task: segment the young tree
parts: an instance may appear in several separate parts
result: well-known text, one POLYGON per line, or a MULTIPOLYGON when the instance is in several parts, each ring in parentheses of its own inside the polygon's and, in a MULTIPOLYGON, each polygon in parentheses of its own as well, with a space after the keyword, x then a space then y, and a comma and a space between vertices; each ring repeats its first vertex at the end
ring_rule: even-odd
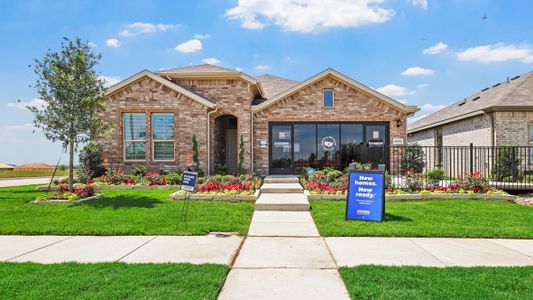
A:
POLYGON ((101 54, 94 54, 87 43, 82 43, 79 37, 73 41, 65 37, 61 44, 61 52, 54 52, 49 49, 42 59, 35 59, 34 71, 37 76, 36 87, 39 97, 48 104, 42 108, 29 108, 35 115, 34 123, 35 127, 43 129, 46 138, 54 142, 62 142, 64 149, 69 151, 69 190, 72 192, 74 163, 74 154, 80 144, 88 141, 97 137, 105 127, 104 123, 96 118, 96 113, 103 108, 102 104, 105 91, 104 81, 100 79, 94 69, 101 58, 101 54))
POLYGON ((243 164, 245 151, 244 146, 243 136, 241 133, 240 138, 239 151, 238 170, 239 174, 243 174, 244 172, 244 171, 242 167, 243 164))

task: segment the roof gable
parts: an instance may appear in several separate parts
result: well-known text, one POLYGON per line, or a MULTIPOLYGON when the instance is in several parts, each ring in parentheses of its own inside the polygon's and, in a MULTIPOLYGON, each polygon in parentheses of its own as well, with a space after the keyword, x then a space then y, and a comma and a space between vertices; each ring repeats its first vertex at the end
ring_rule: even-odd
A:
POLYGON ((330 76, 354 88, 362 91, 391 106, 404 113, 411 114, 419 109, 415 106, 407 106, 364 85, 354 80, 335 70, 329 68, 279 93, 271 98, 252 107, 253 111, 260 111, 293 94, 322 79, 328 76, 330 76))
POLYGON ((177 92, 210 108, 214 108, 215 104, 213 101, 180 86, 153 73, 146 70, 140 72, 114 85, 107 89, 105 96, 110 96, 142 78, 147 77, 177 92))

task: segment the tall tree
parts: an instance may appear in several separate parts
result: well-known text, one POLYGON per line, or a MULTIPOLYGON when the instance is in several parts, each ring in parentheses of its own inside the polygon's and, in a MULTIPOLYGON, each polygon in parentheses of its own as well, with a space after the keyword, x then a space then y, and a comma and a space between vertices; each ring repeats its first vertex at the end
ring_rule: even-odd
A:
POLYGON ((39 97, 47 103, 43 108, 29 107, 35 116, 34 123, 35 127, 43 129, 46 138, 54 142, 61 141, 64 149, 69 151, 69 190, 72 192, 74 163, 74 154, 80 143, 88 142, 91 138, 96 139, 105 127, 104 123, 96 117, 96 113, 103 108, 103 98, 105 91, 104 81, 98 77, 95 68, 101 58, 101 54, 93 53, 88 43, 84 43, 77 37, 74 41, 67 38, 63 39, 60 52, 54 52, 49 49, 42 59, 35 59, 34 71, 37 76, 36 87, 39 97))

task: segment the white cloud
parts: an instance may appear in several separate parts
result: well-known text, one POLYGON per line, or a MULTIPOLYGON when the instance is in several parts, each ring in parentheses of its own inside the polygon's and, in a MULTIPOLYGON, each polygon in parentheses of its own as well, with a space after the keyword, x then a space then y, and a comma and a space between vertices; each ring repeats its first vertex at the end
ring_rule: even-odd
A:
POLYGON ((116 39, 112 38, 107 40, 106 41, 106 46, 113 48, 116 48, 120 46, 120 41, 116 39))
POLYGON ((435 72, 433 70, 425 68, 414 66, 416 67, 411 67, 406 69, 406 70, 401 73, 404 76, 426 76, 431 75, 435 72))
POLYGON ((221 63, 221 61, 216 58, 212 57, 208 58, 204 58, 202 61, 203 63, 213 65, 217 65, 221 63))
POLYGON ((120 82, 121 80, 121 78, 113 76, 99 76, 99 79, 101 79, 105 81, 105 86, 108 87, 112 86, 120 82))
POLYGON ((412 4, 414 6, 418 6, 425 10, 429 9, 428 8, 428 0, 408 0, 408 2, 412 4))
POLYGON ((264 71, 270 69, 270 66, 266 65, 258 65, 254 67, 254 69, 260 71, 264 71))
POLYGON ((241 72, 243 71, 243 69, 239 67, 236 67, 235 70, 241 72))
POLYGON ((387 85, 376 89, 376 90, 381 93, 390 97, 402 97, 408 95, 412 95, 416 93, 415 91, 411 91, 407 88, 397 85, 393 84, 389 84, 387 85))
POLYGON ((194 39, 200 39, 198 40, 206 39, 210 38, 210 34, 195 34, 194 37, 194 39))
POLYGON ((175 27, 175 25, 169 24, 158 24, 138 22, 134 22, 136 23, 128 24, 125 29, 120 32, 119 31, 119 35, 125 37, 129 37, 145 33, 150 33, 158 31, 166 31, 170 29, 175 27))
POLYGON ((97 46, 97 44, 93 42, 88 42, 88 46, 91 48, 96 48, 97 46))
POLYGON ((202 44, 200 40, 196 39, 192 39, 187 41, 176 46, 175 49, 176 51, 184 53, 192 53, 198 51, 202 49, 202 44))
POLYGON ((427 103, 420 106, 421 112, 432 113, 442 109, 446 107, 443 105, 435 105, 433 104, 427 103))
POLYGON ((428 86, 430 85, 426 83, 422 83, 424 84, 419 84, 415 87, 418 89, 422 89, 427 87, 428 86))
POLYGON ((227 10, 225 14, 229 19, 235 19, 241 21, 241 26, 248 29, 261 29, 270 24, 274 24, 283 28, 284 30, 298 32, 315 32, 331 28, 335 28, 339 27, 346 28, 350 27, 354 28, 369 24, 386 22, 394 16, 395 12, 391 9, 380 7, 384 0, 331 0, 327 1, 319 0, 310 0, 306 1, 298 0, 239 0, 237 6, 227 10))
POLYGON ((448 48, 448 45, 444 43, 440 42, 435 45, 430 47, 423 50, 423 54, 428 55, 434 55, 438 54, 442 52, 448 48))
POLYGON ((503 62, 516 60, 525 63, 533 63, 533 48, 528 45, 508 45, 499 43, 497 44, 480 46, 469 48, 461 52, 457 53, 457 59, 461 61, 474 61, 482 63, 503 62))
POLYGON ((26 110, 29 107, 34 107, 40 109, 45 107, 49 104, 47 102, 41 99, 36 98, 28 102, 26 102, 20 101, 7 103, 7 106, 10 107, 26 110))

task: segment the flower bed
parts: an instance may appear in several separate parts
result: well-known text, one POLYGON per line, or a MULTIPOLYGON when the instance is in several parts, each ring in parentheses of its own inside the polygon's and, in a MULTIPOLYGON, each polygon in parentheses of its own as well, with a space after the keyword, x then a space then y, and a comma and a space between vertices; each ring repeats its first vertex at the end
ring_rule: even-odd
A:
MULTIPOLYGON (((488 180, 482 176, 481 172, 467 173, 463 174, 446 186, 439 186, 439 182, 415 172, 412 168, 403 175, 404 183, 402 187, 397 187, 391 184, 386 173, 386 193, 387 199, 414 199, 473 199, 487 199, 492 198, 502 200, 512 200, 513 197, 502 191, 497 190, 488 185, 488 180)), ((346 194, 348 186, 348 175, 337 170, 327 168, 323 170, 316 171, 310 176, 302 176, 300 181, 306 192, 309 200, 324 199, 346 199, 346 194)))
MULTIPOLYGON (((207 177, 199 178, 196 187, 196 192, 190 195, 190 199, 203 200, 226 200, 230 201, 234 200, 243 201, 254 201, 257 199, 262 181, 260 178, 251 174, 250 174, 236 176, 230 175, 216 175, 207 177)), ((182 190, 181 190, 171 195, 171 198, 175 200, 181 200, 186 198, 187 192, 182 190)))
POLYGON ((51 203, 63 203, 67 202, 78 203, 99 197, 102 195, 100 194, 95 194, 96 187, 92 185, 88 184, 74 184, 72 193, 68 191, 68 185, 61 184, 58 187, 57 191, 53 193, 40 196, 30 203, 34 204, 51 203))

